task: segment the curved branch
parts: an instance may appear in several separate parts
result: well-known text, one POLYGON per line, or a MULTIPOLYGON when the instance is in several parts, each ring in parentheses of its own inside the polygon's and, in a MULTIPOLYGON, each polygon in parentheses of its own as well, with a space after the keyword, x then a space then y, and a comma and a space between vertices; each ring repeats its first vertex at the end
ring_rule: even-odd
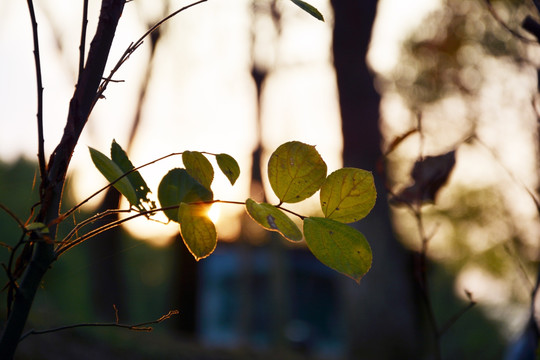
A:
POLYGON ((108 77, 103 80, 95 97, 92 106, 93 107, 98 100, 103 97, 103 93, 104 93, 109 83, 113 81, 112 79, 114 75, 124 63, 128 60, 131 55, 139 46, 143 44, 145 38, 151 34, 156 30, 164 23, 181 12, 186 10, 201 3, 208 1, 209 0, 200 0, 195 2, 181 8, 175 11, 158 22, 142 35, 138 40, 133 43, 131 43, 121 56, 117 63, 111 71, 108 77))

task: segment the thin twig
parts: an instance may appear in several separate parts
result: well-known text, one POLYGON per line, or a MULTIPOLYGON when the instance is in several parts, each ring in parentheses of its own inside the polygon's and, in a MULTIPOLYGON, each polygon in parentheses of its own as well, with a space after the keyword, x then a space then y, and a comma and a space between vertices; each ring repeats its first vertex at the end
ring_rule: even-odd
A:
POLYGON ((25 224, 7 207, 1 203, 0 204, 0 209, 4 210, 9 216, 15 220, 20 228, 24 230, 25 228, 25 224))
POLYGON ((116 64, 111 71, 108 77, 105 78, 99 87, 93 102, 92 108, 98 100, 102 98, 103 94, 106 89, 108 84, 111 82, 114 75, 124 63, 128 60, 130 56, 144 41, 144 39, 157 29, 164 23, 181 12, 201 3, 208 1, 209 0, 200 0, 193 3, 183 7, 175 11, 169 15, 159 21, 146 32, 136 41, 130 44, 124 52, 116 64))
POLYGON ((57 219, 53 220, 53 223, 59 223, 69 216, 83 205, 102 192, 106 190, 112 186, 123 178, 136 171, 142 168, 155 163, 159 161, 163 160, 169 157, 180 155, 183 153, 181 152, 177 153, 172 153, 159 158, 132 169, 97 191, 70 209, 65 213, 61 214, 57 219))
MULTIPOLYGON (((133 215, 125 218, 116 220, 95 229, 69 242, 62 241, 59 247, 55 251, 55 257, 57 258, 72 248, 97 235, 105 231, 109 230, 135 218, 142 216, 146 216, 160 211, 164 211, 173 209, 177 209, 180 205, 172 205, 164 207, 145 211, 140 211, 133 215)), ((208 201, 200 201, 188 203, 191 205, 200 205, 204 204, 208 205, 216 203, 220 203, 241 205, 245 205, 245 202, 222 200, 210 200, 208 201)), ((117 212, 129 212, 133 209, 127 210, 120 210, 117 212)))
POLYGON ((85 226, 103 218, 110 215, 122 213, 126 213, 133 211, 130 209, 108 209, 100 213, 94 215, 75 225, 73 229, 59 242, 64 243, 68 242, 71 237, 72 237, 85 226))
POLYGON ((175 315, 179 314, 179 310, 172 310, 158 319, 153 321, 137 324, 132 325, 126 324, 121 324, 117 322, 109 323, 83 323, 64 326, 59 327, 45 330, 31 330, 24 334, 19 340, 20 342, 30 335, 36 335, 50 333, 55 332, 82 327, 116 327, 123 328, 135 331, 144 331, 148 332, 154 330, 150 325, 158 324, 170 318, 175 315))
POLYGON ((455 314, 443 325, 439 328, 438 332, 438 336, 441 337, 446 331, 452 327, 457 320, 476 305, 476 303, 472 298, 471 294, 467 291, 466 292, 466 293, 469 299, 469 303, 463 308, 455 314))
POLYGON ((86 40, 86 36, 88 21, 88 0, 83 0, 83 9, 81 29, 81 38, 79 48, 79 60, 78 79, 77 83, 79 83, 84 68, 85 50, 86 40))
POLYGON ((37 114, 38 148, 38 160, 40 172, 41 185, 45 184, 45 180, 47 176, 46 171, 46 165, 44 147, 43 113, 43 90, 41 69, 38 32, 38 26, 32 0, 27 0, 32 27, 34 50, 34 57, 36 73, 37 99, 37 114))
POLYGON ((508 26, 498 14, 494 8, 491 2, 491 0, 485 0, 486 5, 490 13, 496 21, 498 23, 506 30, 517 39, 529 44, 531 43, 535 43, 535 41, 524 36, 508 26))

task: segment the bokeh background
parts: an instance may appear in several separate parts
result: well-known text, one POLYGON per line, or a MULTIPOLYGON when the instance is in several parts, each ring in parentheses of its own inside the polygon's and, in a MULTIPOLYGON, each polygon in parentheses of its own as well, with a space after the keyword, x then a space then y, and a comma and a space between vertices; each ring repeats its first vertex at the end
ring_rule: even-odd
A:
MULTIPOLYGON (((343 166, 356 166, 375 172, 379 202, 370 216, 355 225, 365 234, 374 252, 373 268, 359 284, 321 265, 302 245, 294 246, 250 223, 239 206, 223 205, 212 210, 221 237, 214 255, 195 263, 178 236, 176 225, 139 219, 90 240, 61 257, 45 278, 29 326, 42 329, 78 322, 115 321, 114 303, 123 323, 139 323, 155 319, 175 308, 181 315, 160 324, 152 334, 97 328, 34 336, 21 343, 21 358, 101 357, 219 359, 253 358, 392 359, 436 358, 438 344, 443 358, 504 359, 518 341, 531 314, 531 294, 535 287, 539 250, 538 211, 534 202, 538 185, 537 74, 539 47, 520 25, 527 14, 539 18, 532 1, 442 0, 310 1, 326 18, 320 23, 287 0, 211 0, 187 10, 165 24, 130 57, 96 107, 74 154, 63 206, 66 210, 106 184, 91 162, 87 146, 107 153, 113 138, 125 148, 136 166, 173 152, 192 150, 229 153, 239 161, 243 175, 233 188, 224 177, 216 176, 214 192, 217 199, 243 201, 248 197, 275 202, 265 177, 267 160, 272 151, 283 142, 296 140, 315 145, 332 171, 343 166), (448 181, 432 202, 418 206, 386 201, 412 184, 411 169, 419 159, 455 151, 456 161, 448 181), (417 281, 422 252, 427 256, 427 283, 417 281)), ((36 173, 35 82, 30 23, 25 3, 0 0, 0 201, 24 220, 37 197, 34 181, 36 173)), ((45 150, 49 156, 61 136, 77 73, 82 2, 51 0, 35 3, 39 25, 44 87, 45 150)), ((128 46, 161 18, 190 2, 135 0, 126 4, 110 58, 110 69, 128 46)), ((160 178, 182 162, 174 157, 141 170, 155 197, 160 178)), ((74 221, 111 206, 128 207, 113 191, 86 204, 74 221)), ((10 245, 18 239, 17 223, 1 212, 2 241, 10 245)), ((316 195, 304 204, 290 208, 306 215, 317 214, 318 199, 316 195)), ((96 25, 99 3, 90 2, 89 34, 96 25)), ((9 250, 1 248, 3 263, 9 250)))

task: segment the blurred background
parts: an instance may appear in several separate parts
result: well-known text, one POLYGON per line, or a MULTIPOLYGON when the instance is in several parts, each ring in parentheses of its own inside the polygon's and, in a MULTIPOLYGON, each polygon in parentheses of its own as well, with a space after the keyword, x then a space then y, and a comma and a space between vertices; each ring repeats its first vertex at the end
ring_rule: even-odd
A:
MULTIPOLYGON (((115 321, 114 303, 122 323, 140 323, 158 318, 174 308, 181 314, 157 326, 154 333, 142 334, 116 329, 94 329, 35 336, 21 342, 21 357, 33 359, 79 356, 122 358, 228 359, 249 358, 398 359, 445 358, 503 359, 520 337, 530 317, 539 256, 539 220, 534 198, 538 187, 537 74, 539 47, 520 26, 526 15, 539 18, 532 1, 440 0, 310 1, 326 18, 320 23, 287 0, 209 1, 179 14, 160 28, 130 57, 98 103, 73 156, 63 209, 80 202, 107 183, 91 163, 88 145, 107 154, 113 138, 127 151, 135 167, 172 152, 191 150, 228 153, 239 161, 243 175, 233 188, 223 176, 215 175, 214 192, 216 199, 244 201, 247 197, 276 203, 265 177, 269 154, 283 142, 296 140, 315 145, 331 171, 346 165, 374 171, 379 195, 375 210, 355 226, 365 234, 373 249, 373 267, 359 284, 321 265, 302 244, 295 246, 249 222, 241 206, 223 205, 212 210, 220 238, 215 254, 196 263, 179 238, 177 225, 138 220, 95 237, 64 255, 46 276, 29 323, 39 329, 80 322, 115 321), (445 186, 432 191, 431 202, 395 201, 420 178, 411 175, 414 165, 426 157, 453 152, 456 160, 445 186)), ((25 3, 0 0, 0 201, 24 220, 38 197, 33 181, 36 175, 35 82, 30 21, 25 3)), ((44 88, 45 149, 48 157, 60 139, 77 74, 82 5, 79 1, 44 0, 35 4, 40 33, 44 88)), ((126 3, 108 65, 112 68, 126 48, 161 18, 190 2, 137 0, 126 3)), ((113 206, 128 207, 113 190, 85 205, 72 222, 113 206)), ((174 157, 141 170, 155 198, 160 179, 169 169, 183 165, 174 157)), ((19 238, 17 224, 3 211, 0 215, 3 243, 12 244, 19 238)), ((306 215, 319 215, 317 195, 304 204, 289 207, 306 215)), ((95 27, 100 5, 90 2, 89 35, 95 27)), ((5 312, 5 296, 0 297, 1 312, 5 312)), ((2 263, 10 254, 1 248, 2 263)), ((64 233, 74 224, 63 224, 64 233)))

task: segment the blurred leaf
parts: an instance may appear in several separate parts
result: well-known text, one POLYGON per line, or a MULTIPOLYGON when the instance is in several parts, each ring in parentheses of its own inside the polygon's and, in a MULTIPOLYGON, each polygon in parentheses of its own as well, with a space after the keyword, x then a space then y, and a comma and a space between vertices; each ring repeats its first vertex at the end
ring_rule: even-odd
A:
POLYGON ((301 201, 313 195, 320 187, 324 181, 326 176, 327 168, 326 164, 317 151, 314 146, 309 145, 296 141, 292 141, 279 146, 270 157, 268 165, 268 175, 270 184, 273 190, 281 202, 294 203, 301 201))
MULTIPOLYGON (((162 207, 178 205, 183 202, 186 203, 202 201, 210 201, 214 198, 212 192, 195 180, 185 169, 176 168, 169 171, 162 179, 158 188, 158 198, 162 207)), ((164 210, 165 215, 172 221, 179 222, 177 209, 164 210)))
POLYGON ((188 173, 196 180, 205 187, 210 190, 211 184, 213 180, 214 175, 214 171, 212 166, 208 159, 200 152, 192 151, 185 151, 182 155, 182 159, 188 173))
POLYGON ((271 231, 275 231, 279 233, 287 239, 293 241, 298 241, 302 240, 302 233, 294 222, 284 213, 279 209, 267 203, 258 203, 251 199, 246 199, 246 210, 253 220, 266 229, 271 231))
MULTIPOLYGON (((110 159, 105 155, 97 150, 89 147, 90 154, 93 162, 96 167, 107 180, 111 183, 124 175, 124 173, 117 164, 110 159)), ((138 203, 138 199, 135 190, 127 177, 123 177, 113 184, 114 187, 124 196, 125 196, 131 205, 137 207, 138 203)))
POLYGON ((240 174, 240 168, 236 160, 231 156, 227 154, 223 153, 216 155, 216 160, 220 169, 229 180, 233 186, 240 174))
POLYGON ((38 222, 34 222, 25 226, 25 229, 28 231, 36 231, 42 234, 47 234, 49 233, 49 229, 44 223, 38 222))
POLYGON ((417 161, 414 166, 411 174, 414 182, 412 185, 406 188, 394 198, 392 200, 393 203, 400 202, 410 204, 420 204, 428 202, 434 202, 438 192, 447 181, 455 165, 455 151, 453 150, 445 154, 437 156, 429 156, 417 161))
POLYGON ((320 194, 320 201, 322 210, 326 218, 332 219, 344 223, 351 223, 359 220, 365 217, 375 205, 377 193, 375 187, 373 175, 368 171, 355 168, 342 168, 330 174, 322 186, 320 194))
MULTIPOLYGON (((126 176, 134 189, 137 197, 137 202, 136 207, 141 211, 145 209, 142 203, 147 203, 151 209, 155 208, 155 202, 148 200, 148 193, 151 192, 146 183, 138 171, 134 171, 126 176)), ((114 139, 111 146, 111 157, 113 162, 117 164, 123 173, 127 173, 135 168, 125 152, 114 139)))
POLYGON ((303 10, 317 19, 324 22, 324 18, 323 16, 316 8, 309 4, 303 1, 299 0, 291 0, 292 2, 298 6, 303 10))
POLYGON ((352 278, 358 283, 371 267, 372 259, 372 253, 369 244, 362 233, 350 226, 330 219, 317 217, 309 217, 304 219, 304 235, 307 244, 311 252, 325 265, 352 278))
POLYGON ((207 213, 209 205, 204 204, 190 205, 185 203, 181 203, 178 209, 178 218, 180 222, 180 231, 184 242, 189 250, 197 261, 210 255, 216 247, 217 243, 217 233, 213 222, 208 218, 207 213))

